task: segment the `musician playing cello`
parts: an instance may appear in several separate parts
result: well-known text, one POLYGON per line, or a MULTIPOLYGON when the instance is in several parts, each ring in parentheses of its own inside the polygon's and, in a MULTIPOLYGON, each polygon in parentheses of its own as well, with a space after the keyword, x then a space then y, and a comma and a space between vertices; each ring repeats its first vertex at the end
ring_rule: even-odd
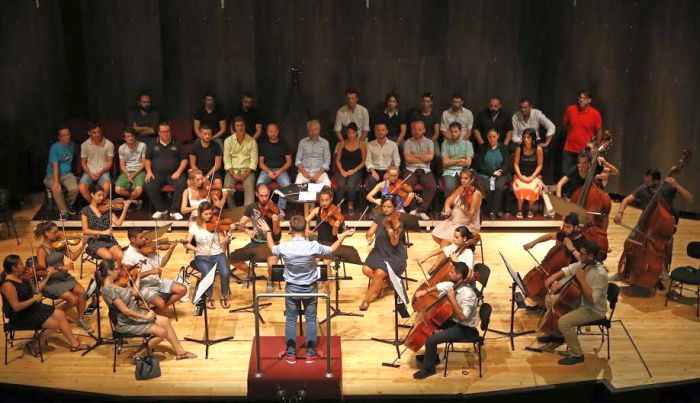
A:
POLYGON ((431 292, 437 291, 441 293, 446 293, 446 297, 452 305, 454 313, 451 318, 442 324, 425 342, 425 355, 416 355, 416 359, 421 369, 413 374, 414 379, 423 379, 436 373, 435 368, 440 361, 437 349, 438 344, 454 341, 475 339, 478 335, 477 324, 478 318, 477 297, 473 289, 465 284, 470 280, 470 270, 464 262, 457 262, 449 274, 449 281, 440 282, 434 287, 416 291, 415 297, 422 297, 431 292))
POLYGON ((576 332, 579 325, 599 320, 604 318, 607 310, 607 291, 608 285, 607 270, 603 264, 598 261, 598 256, 600 249, 596 243, 586 240, 581 247, 580 252, 581 261, 573 263, 552 275, 545 280, 545 286, 550 290, 545 300, 548 312, 550 311, 558 298, 557 292, 569 281, 576 281, 581 291, 581 298, 577 308, 568 312, 558 319, 557 328, 537 338, 538 341, 543 343, 566 342, 569 356, 558 361, 560 365, 571 365, 584 362, 584 356, 576 332))

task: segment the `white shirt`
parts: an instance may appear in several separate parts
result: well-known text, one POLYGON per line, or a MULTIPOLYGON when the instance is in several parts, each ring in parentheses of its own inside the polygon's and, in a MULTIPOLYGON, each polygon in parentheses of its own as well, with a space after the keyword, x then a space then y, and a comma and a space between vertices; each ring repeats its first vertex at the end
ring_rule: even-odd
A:
POLYGON ((345 104, 337 110, 335 122, 334 131, 340 132, 342 128, 353 122, 358 126, 359 131, 369 131, 369 114, 367 109, 363 106, 357 103, 353 111, 345 104))
POLYGON ((119 147, 118 152, 120 159, 125 160, 125 166, 128 172, 134 172, 142 168, 142 162, 147 148, 145 143, 138 141, 134 150, 131 149, 128 144, 124 143, 119 147))
POLYGON ((206 228, 202 228, 194 221, 190 226, 188 232, 193 235, 193 237, 196 242, 198 251, 194 252, 196 256, 205 256, 207 255, 206 251, 210 251, 210 255, 212 256, 225 253, 224 252, 218 237, 218 232, 209 232, 206 228), (199 252, 204 251, 205 253, 199 252))
MULTIPOLYGON (((123 256, 122 261, 123 264, 130 266, 141 264, 139 272, 142 272, 161 267, 161 263, 160 256, 156 253, 147 256, 142 254, 133 245, 129 245, 123 256)), ((158 276, 152 275, 141 279, 142 286, 152 286, 152 283, 160 283, 158 276)))
MULTIPOLYGON (((474 253, 470 248, 466 248, 457 258, 458 262, 465 263, 469 269, 473 269, 473 265, 474 253)), ((449 258, 459 247, 453 243, 443 248, 443 253, 449 258)))
POLYGON ((540 134, 540 127, 542 126, 546 129, 546 133, 544 137, 552 137, 555 133, 555 126, 553 122, 546 117, 544 113, 540 110, 532 108, 529 118, 527 122, 524 120, 522 112, 516 112, 512 117, 512 124, 513 128, 512 141, 517 144, 522 143, 522 135, 525 129, 531 128, 535 130, 537 135, 537 140, 541 140, 544 138, 540 134))
MULTIPOLYGON (((455 319, 453 314, 452 320, 462 325, 470 327, 476 328, 478 323, 477 306, 478 299, 473 289, 469 286, 466 285, 459 288, 456 292, 455 298, 458 304, 461 308, 466 319, 461 321, 455 319)), ((435 288, 442 293, 445 293, 454 287, 454 283, 448 281, 437 283, 435 288)))
POLYGON ((456 121, 460 123, 461 127, 461 134, 462 138, 466 138, 467 132, 471 132, 473 125, 474 119, 473 115, 471 111, 463 107, 456 113, 453 113, 451 108, 444 111, 441 116, 440 131, 444 133, 448 131, 450 124, 456 121))
POLYGON ((381 146, 376 139, 368 143, 367 148, 367 152, 365 164, 368 172, 372 168, 376 170, 386 170, 391 165, 399 166, 401 161, 397 144, 393 141, 386 139, 386 142, 381 146))

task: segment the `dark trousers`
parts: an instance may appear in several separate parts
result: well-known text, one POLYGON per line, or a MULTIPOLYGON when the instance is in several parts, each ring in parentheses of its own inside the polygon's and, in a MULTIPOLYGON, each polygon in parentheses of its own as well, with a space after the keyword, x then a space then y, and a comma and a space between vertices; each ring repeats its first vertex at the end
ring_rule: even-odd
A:
POLYGON ((578 153, 562 150, 562 175, 566 175, 572 167, 576 166, 578 161, 578 153))
POLYGON ((183 173, 177 180, 173 180, 170 174, 166 174, 154 172, 155 178, 144 185, 144 190, 156 211, 168 211, 172 213, 179 212, 181 204, 182 196, 183 192, 186 187, 186 174, 183 173), (166 183, 174 187, 175 189, 170 206, 167 205, 160 190, 166 183))
MULTIPOLYGON (((420 183, 423 187, 422 197, 423 201, 420 205, 416 205, 419 212, 427 212, 431 211, 431 204, 437 190, 437 184, 432 172, 426 172, 422 169, 416 169, 415 172, 404 182, 415 188, 416 183, 420 183)), ((407 170, 404 174, 404 179, 412 173, 407 170)))
POLYGON ((382 182, 387 171, 383 170, 375 169, 375 170, 379 177, 379 181, 374 180, 373 176, 372 176, 371 172, 368 172, 369 178, 369 188, 370 190, 374 188, 375 187, 377 183, 382 182))
POLYGON ((335 193, 335 204, 339 203, 344 198, 346 198, 344 205, 347 206, 349 202, 355 203, 356 199, 357 193, 361 185, 362 177, 362 172, 357 172, 347 177, 345 177, 339 173, 335 176, 337 187, 335 193))
POLYGON ((463 341, 475 339, 478 337, 478 331, 474 328, 458 324, 450 319, 444 323, 426 340, 424 360, 421 369, 429 370, 433 370, 438 357, 437 346, 442 343, 451 342, 463 341))
POLYGON ((510 173, 506 173, 495 180, 495 189, 490 191, 490 177, 479 174, 478 177, 479 181, 484 192, 484 200, 487 206, 487 211, 495 213, 502 213, 504 204, 505 194, 505 186, 512 180, 510 173))

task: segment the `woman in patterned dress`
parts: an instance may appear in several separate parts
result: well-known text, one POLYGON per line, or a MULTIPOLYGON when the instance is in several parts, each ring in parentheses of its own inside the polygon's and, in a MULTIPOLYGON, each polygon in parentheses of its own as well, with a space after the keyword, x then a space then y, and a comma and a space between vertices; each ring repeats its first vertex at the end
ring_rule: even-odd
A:
POLYGON ((106 196, 104 190, 98 186, 90 186, 89 191, 92 199, 90 204, 81 210, 82 229, 85 235, 91 236, 88 241, 87 252, 102 259, 114 259, 119 265, 123 256, 123 252, 113 235, 112 225, 120 227, 124 221, 130 201, 126 199, 122 212, 118 218, 114 213, 110 214, 111 210, 102 214, 99 210, 98 205, 103 202, 106 196))

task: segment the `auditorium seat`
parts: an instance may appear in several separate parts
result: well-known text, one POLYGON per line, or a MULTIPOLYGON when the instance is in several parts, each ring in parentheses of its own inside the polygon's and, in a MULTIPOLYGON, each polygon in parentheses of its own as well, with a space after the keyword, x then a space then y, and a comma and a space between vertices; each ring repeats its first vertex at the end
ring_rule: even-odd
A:
POLYGON ((169 122, 170 124, 172 137, 177 140, 183 144, 188 144, 193 140, 194 134, 193 123, 191 119, 179 118, 169 122))

